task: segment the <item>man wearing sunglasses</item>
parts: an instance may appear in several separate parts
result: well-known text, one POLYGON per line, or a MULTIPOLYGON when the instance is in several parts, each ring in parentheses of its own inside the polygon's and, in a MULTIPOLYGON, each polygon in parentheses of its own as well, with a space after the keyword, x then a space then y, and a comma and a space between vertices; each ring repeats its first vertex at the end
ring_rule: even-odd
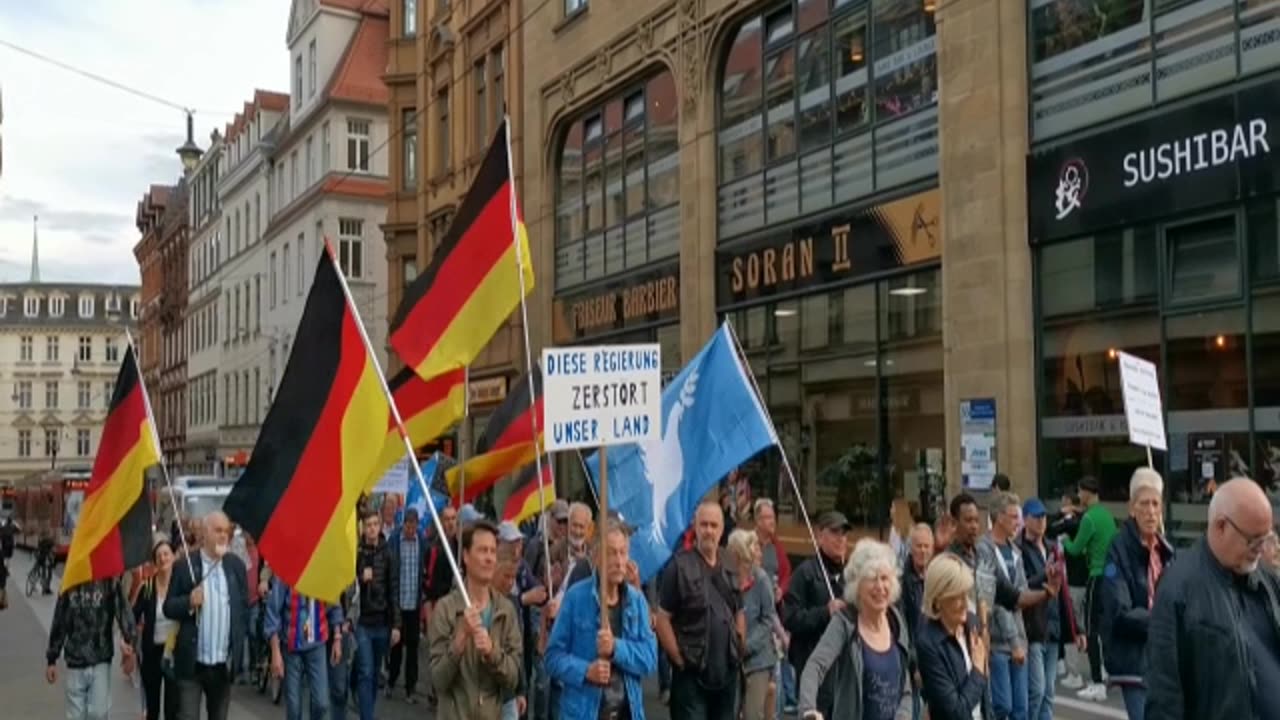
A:
POLYGON ((1175 560, 1159 582, 1149 625, 1147 653, 1147 717, 1163 720, 1258 720, 1274 716, 1280 704, 1280 578, 1259 568, 1265 546, 1274 540, 1273 511, 1268 498, 1257 483, 1247 478, 1236 478, 1219 487, 1209 506, 1207 536, 1175 560))

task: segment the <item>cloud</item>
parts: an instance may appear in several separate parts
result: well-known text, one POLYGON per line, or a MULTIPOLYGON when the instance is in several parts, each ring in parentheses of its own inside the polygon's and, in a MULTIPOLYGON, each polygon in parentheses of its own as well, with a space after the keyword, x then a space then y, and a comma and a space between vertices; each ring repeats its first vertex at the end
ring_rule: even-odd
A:
POLYGON ((44 230, 73 232, 84 234, 99 234, 105 228, 116 227, 132 221, 132 216, 114 212, 105 212, 53 207, 32 199, 24 198, 5 197, 0 199, 0 222, 6 221, 30 223, 33 217, 38 216, 40 228, 44 230))

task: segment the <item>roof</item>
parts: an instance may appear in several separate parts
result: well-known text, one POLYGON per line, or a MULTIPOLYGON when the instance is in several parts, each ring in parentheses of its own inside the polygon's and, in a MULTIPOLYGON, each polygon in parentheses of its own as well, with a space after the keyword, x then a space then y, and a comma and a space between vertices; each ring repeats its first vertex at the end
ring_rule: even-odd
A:
POLYGON ((252 101, 245 102, 241 112, 236 114, 232 122, 226 125, 223 133, 226 143, 233 142, 241 131, 254 119, 259 111, 284 112, 289 106, 290 98, 287 94, 264 90, 256 89, 252 101))
POLYGON ((363 14, 389 16, 389 8, 386 0, 319 0, 319 5, 330 8, 358 12, 363 14))
MULTIPOLYGON (((380 105, 389 104, 390 93, 382 79, 387 65, 388 56, 387 39, 389 35, 389 22, 386 18, 366 16, 361 21, 352 39, 349 43, 327 89, 327 94, 331 99, 380 105)), ((360 0, 346 0, 353 3, 360 0)))

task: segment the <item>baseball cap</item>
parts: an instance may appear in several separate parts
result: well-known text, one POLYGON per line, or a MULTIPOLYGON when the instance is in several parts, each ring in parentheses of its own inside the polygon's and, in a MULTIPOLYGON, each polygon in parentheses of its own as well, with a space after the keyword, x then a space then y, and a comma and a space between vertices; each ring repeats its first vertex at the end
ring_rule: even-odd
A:
POLYGON ((821 513, 816 520, 815 525, 819 530, 839 530, 847 532, 851 527, 851 525, 844 514, 838 511, 831 510, 821 513))
POLYGON ((568 502, 562 499, 555 500, 551 507, 551 515, 554 520, 567 520, 569 515, 569 507, 568 502))
POLYGON ((1047 509, 1041 500, 1037 498, 1031 498, 1024 503, 1023 510, 1024 517, 1031 517, 1038 518, 1047 516, 1047 509))
POLYGON ((464 527, 480 520, 484 519, 484 515, 475 508, 473 504, 468 503, 463 505, 458 514, 458 520, 464 527))
POLYGON ((523 539, 523 535, 514 523, 507 521, 501 523, 498 528, 498 538, 500 542, 507 543, 516 542, 523 539))

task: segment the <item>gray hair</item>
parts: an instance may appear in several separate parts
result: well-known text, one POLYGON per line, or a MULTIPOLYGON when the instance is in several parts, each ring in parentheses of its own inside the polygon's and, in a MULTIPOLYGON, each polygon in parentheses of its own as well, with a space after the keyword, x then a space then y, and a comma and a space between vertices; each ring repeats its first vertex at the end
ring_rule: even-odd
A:
POLYGON ((569 515, 571 516, 576 513, 585 513, 589 521, 594 519, 594 514, 590 506, 582 502, 574 501, 569 507, 569 515))
POLYGON ((1142 490, 1152 490, 1162 497, 1164 492, 1164 482, 1161 474, 1149 467, 1140 467, 1132 473, 1129 489, 1129 499, 1133 501, 1142 490))
POLYGON ((759 498, 754 502, 752 511, 753 513, 753 518, 758 517, 761 511, 766 508, 776 511, 773 501, 768 498, 759 498))
POLYGON ((858 607, 858 599, 859 589, 862 581, 876 578, 881 571, 888 571, 890 578, 890 603, 897 603, 901 592, 897 556, 889 545, 869 538, 865 538, 857 542, 843 571, 845 586, 845 601, 849 606, 858 607))
POLYGON ((989 514, 992 521, 997 519, 1004 514, 1007 509, 1011 507, 1020 507, 1020 501, 1018 496, 1012 493, 1001 492, 995 494, 992 498, 989 507, 989 514))
POLYGON ((927 533, 931 539, 934 538, 934 528, 927 523, 921 522, 914 525, 912 529, 909 537, 913 537, 917 534, 922 533, 927 533))

